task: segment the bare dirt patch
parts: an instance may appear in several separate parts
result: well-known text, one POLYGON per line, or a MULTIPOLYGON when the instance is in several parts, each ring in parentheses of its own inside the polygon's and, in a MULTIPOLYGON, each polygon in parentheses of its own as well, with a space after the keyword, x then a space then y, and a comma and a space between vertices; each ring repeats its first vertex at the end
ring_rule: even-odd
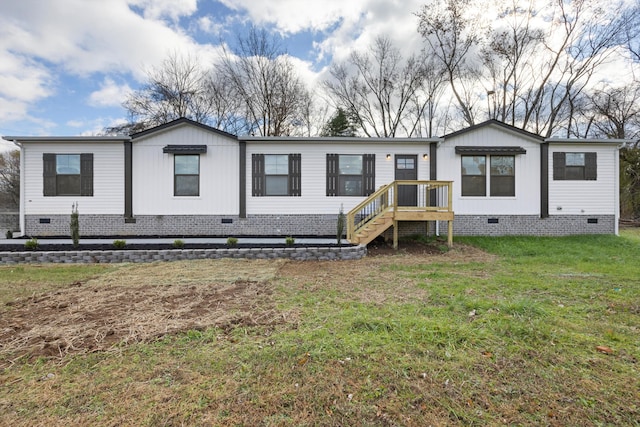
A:
POLYGON ((426 270, 430 264, 441 263, 453 264, 478 262, 483 263, 494 262, 498 257, 471 246, 459 244, 444 252, 436 246, 414 242, 399 244, 397 250, 383 243, 368 246, 368 253, 365 258, 353 261, 345 261, 289 262, 283 265, 278 275, 283 281, 286 288, 294 290, 300 288, 308 290, 334 290, 345 299, 354 299, 367 303, 383 304, 390 303, 401 303, 422 298, 427 300, 428 290, 417 289, 414 280, 398 272, 403 266, 409 267, 425 265, 426 270), (389 282, 395 286, 389 287, 389 282))
POLYGON ((297 262, 281 260, 205 260, 129 265, 85 282, 77 282, 66 288, 9 302, 0 312, 0 367, 22 357, 34 358, 45 357, 62 359, 69 354, 106 351, 122 344, 147 341, 169 334, 212 327, 230 328, 239 325, 273 325, 294 319, 296 314, 279 312, 275 306, 273 295, 275 285, 273 279, 277 276, 289 290, 334 287, 345 297, 382 304, 394 301, 419 298, 421 291, 388 266, 414 265, 441 262, 487 262, 496 258, 470 246, 458 245, 446 252, 420 243, 403 244, 398 251, 385 245, 370 246, 368 256, 357 261, 297 262), (372 275, 394 283, 393 294, 383 288, 376 288, 372 275))
POLYGON ((273 289, 270 283, 282 262, 275 261, 220 260, 214 261, 198 261, 131 265, 86 282, 76 282, 68 288, 11 302, 3 311, 0 320, 0 365, 20 357, 63 357, 67 354, 107 350, 123 343, 147 341, 166 334, 190 330, 199 330, 214 326, 225 328, 237 325, 267 325, 283 322, 283 315, 275 310, 271 297, 273 289))

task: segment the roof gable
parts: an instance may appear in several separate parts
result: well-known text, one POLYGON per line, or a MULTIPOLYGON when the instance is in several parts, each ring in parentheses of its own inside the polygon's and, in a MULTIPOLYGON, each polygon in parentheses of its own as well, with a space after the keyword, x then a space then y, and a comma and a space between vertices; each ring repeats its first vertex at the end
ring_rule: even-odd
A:
POLYGON ((202 123, 197 122, 183 117, 172 121, 131 135, 131 139, 134 140, 141 138, 147 137, 160 132, 164 132, 178 127, 188 125, 198 127, 206 131, 210 132, 236 140, 237 136, 212 127, 202 123))
POLYGON ((539 142, 543 142, 544 138, 536 134, 515 127, 494 119, 486 121, 443 136, 444 140, 457 137, 458 136, 475 131, 482 128, 493 127, 498 128, 501 130, 511 133, 515 135, 523 136, 528 138, 533 139, 539 142))

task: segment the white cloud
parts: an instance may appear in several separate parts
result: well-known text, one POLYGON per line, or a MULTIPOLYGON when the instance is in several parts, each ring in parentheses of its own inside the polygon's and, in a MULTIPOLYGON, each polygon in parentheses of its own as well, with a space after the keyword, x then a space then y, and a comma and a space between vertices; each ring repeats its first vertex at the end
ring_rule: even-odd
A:
POLYGON ((123 118, 99 117, 83 123, 81 127, 84 127, 84 130, 79 133, 78 136, 93 136, 105 134, 103 129, 120 125, 127 123, 127 120, 123 118))
POLYGON ((0 139, 0 152, 9 151, 14 150, 19 148, 14 144, 12 142, 0 139))
POLYGON ((148 19, 156 19, 169 18, 173 21, 177 21, 182 17, 191 15, 197 11, 197 0, 130 0, 130 4, 143 9, 143 16, 148 19))
MULTIPOLYGON (((112 0, 106 8, 105 3, 81 0, 61 0, 54 2, 41 2, 34 0, 22 0, 18 5, 0 5, 0 21, 1 49, 17 55, 25 55, 57 64, 67 72, 78 75, 110 71, 139 73, 140 64, 159 63, 170 50, 197 52, 202 49, 194 40, 181 30, 172 28, 163 21, 143 17, 133 11, 125 0, 112 0)), ((154 9, 151 1, 140 1, 149 15, 155 17, 168 12, 166 2, 160 1, 154 9)), ((186 13, 177 8, 176 16, 186 13)))
POLYGON ((132 92, 132 90, 128 84, 124 84, 118 85, 113 79, 106 77, 100 86, 100 90, 91 93, 88 101, 90 106, 99 107, 114 107, 121 106, 128 94, 132 92))
MULTIPOLYGON (((112 0, 108 1, 60 0, 43 2, 39 0, 0 1, 0 123, 37 119, 30 115, 39 113, 32 111, 35 104, 56 92, 64 77, 86 78, 97 72, 122 76, 130 75, 141 81, 145 79, 144 68, 159 64, 171 51, 190 53, 208 62, 217 55, 215 48, 209 45, 200 45, 175 23, 182 17, 190 17, 197 9, 197 0, 112 0)), ((109 84, 90 97, 95 106, 113 105, 118 95, 115 85, 109 84)), ((120 92, 126 88, 121 84, 120 92)))
POLYGON ((323 31, 342 20, 349 20, 360 15, 365 9, 370 0, 328 0, 311 2, 307 1, 291 0, 258 1, 252 0, 219 0, 225 6, 232 10, 245 12, 249 15, 250 21, 256 24, 274 24, 278 30, 287 33, 294 33, 306 30, 323 31))

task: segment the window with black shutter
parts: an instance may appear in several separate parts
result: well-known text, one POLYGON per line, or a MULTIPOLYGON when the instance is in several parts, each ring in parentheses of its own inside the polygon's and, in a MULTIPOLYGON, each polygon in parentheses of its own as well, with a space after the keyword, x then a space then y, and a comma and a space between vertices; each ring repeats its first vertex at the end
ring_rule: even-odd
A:
POLYGON ((375 154, 327 154, 327 168, 326 172, 327 180, 327 196, 366 196, 372 194, 375 190, 375 154))
POLYGON ((93 153, 73 154, 65 154, 43 153, 43 196, 93 196, 93 153))
POLYGON ((597 153, 593 152, 553 152, 553 180, 597 180, 597 153))
POLYGON ((301 154, 252 154, 252 196, 301 196, 301 154))

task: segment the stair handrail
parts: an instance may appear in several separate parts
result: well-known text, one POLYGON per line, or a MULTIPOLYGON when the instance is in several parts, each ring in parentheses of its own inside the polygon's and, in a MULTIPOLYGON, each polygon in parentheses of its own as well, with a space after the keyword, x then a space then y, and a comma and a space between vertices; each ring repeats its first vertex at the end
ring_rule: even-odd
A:
POLYGON ((353 236, 357 229, 361 228, 383 211, 390 207, 389 200, 395 207, 395 201, 393 198, 393 194, 389 194, 395 187, 395 181, 393 182, 382 186, 368 197, 353 208, 347 213, 347 240, 352 240, 353 236), (356 215, 370 205, 374 205, 375 203, 379 203, 378 207, 371 209, 370 213, 362 218, 356 226, 355 219, 356 215))
POLYGON ((452 203, 452 181, 416 180, 395 180, 388 184, 382 186, 377 190, 349 211, 346 216, 347 228, 347 240, 351 241, 357 231, 364 227, 370 222, 376 219, 385 212, 390 210, 394 211, 398 209, 397 203, 398 185, 425 185, 425 191, 429 191, 444 187, 446 187, 445 199, 446 203, 433 206, 407 207, 403 207, 403 209, 410 210, 414 209, 417 210, 453 212, 452 203), (356 215, 362 215, 357 224, 356 223, 356 215))

